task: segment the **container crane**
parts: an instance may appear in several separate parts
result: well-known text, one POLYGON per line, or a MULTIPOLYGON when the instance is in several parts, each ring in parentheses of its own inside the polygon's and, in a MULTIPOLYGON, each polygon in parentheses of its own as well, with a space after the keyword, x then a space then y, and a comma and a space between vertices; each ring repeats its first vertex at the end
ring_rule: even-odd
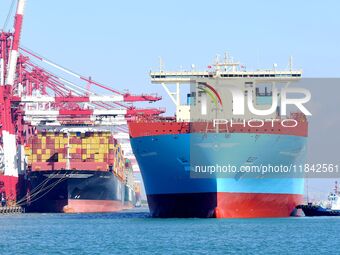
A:
POLYGON ((13 32, 0 31, 0 129, 1 133, 0 158, 0 169, 3 173, 0 177, 0 183, 4 183, 6 194, 16 194, 16 189, 19 174, 23 173, 25 156, 24 151, 26 136, 33 133, 37 127, 48 126, 79 125, 106 126, 122 126, 120 133, 127 133, 124 127, 129 119, 147 115, 151 118, 165 112, 165 109, 151 108, 141 109, 129 104, 136 102, 156 102, 162 98, 154 94, 135 95, 129 92, 122 92, 102 84, 59 65, 25 48, 20 46, 20 41, 26 0, 18 0, 13 28, 13 32), (86 82, 86 88, 51 72, 32 62, 31 57, 76 78, 81 82, 86 82), (106 96, 89 90, 91 85, 106 91, 106 96))

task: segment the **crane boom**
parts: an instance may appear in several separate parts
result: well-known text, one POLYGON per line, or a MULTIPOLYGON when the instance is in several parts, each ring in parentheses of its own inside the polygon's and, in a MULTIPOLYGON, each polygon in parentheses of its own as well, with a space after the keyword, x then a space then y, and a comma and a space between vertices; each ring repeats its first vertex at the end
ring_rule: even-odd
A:
POLYGON ((17 8, 15 17, 14 28, 14 32, 11 50, 10 51, 9 63, 7 76, 6 83, 8 85, 13 86, 14 84, 16 69, 17 62, 19 54, 19 47, 20 39, 22 28, 25 3, 26 0, 18 0, 17 8))

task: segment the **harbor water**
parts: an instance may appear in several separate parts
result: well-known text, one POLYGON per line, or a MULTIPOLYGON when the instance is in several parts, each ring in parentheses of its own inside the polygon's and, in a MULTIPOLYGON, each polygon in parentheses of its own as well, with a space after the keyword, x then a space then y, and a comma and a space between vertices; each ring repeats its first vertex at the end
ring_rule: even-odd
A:
POLYGON ((147 210, 139 209, 117 213, 97 214, 30 214, 0 215, 0 254, 24 254, 28 255, 47 254, 181 254, 332 254, 339 254, 338 237, 340 230, 340 217, 317 217, 313 218, 303 217, 267 219, 155 219, 149 217, 147 210))

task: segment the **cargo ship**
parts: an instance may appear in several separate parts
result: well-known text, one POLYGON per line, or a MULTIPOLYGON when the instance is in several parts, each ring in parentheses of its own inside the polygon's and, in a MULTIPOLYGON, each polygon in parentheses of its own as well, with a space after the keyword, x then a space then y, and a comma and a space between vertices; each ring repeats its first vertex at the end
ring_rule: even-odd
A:
POLYGON ((151 215, 155 217, 206 217, 229 218, 268 217, 288 217, 297 205, 303 200, 304 186, 304 178, 284 178, 278 174, 270 177, 258 176, 247 178, 246 174, 235 173, 226 177, 193 175, 195 167, 199 165, 232 165, 238 168, 244 165, 287 165, 304 163, 308 130, 308 120, 302 112, 291 113, 287 118, 296 123, 295 127, 286 127, 280 124, 284 118, 279 116, 280 104, 271 114, 264 116, 255 116, 248 110, 241 118, 233 113, 235 105, 234 92, 240 96, 252 96, 257 109, 269 109, 276 94, 275 85, 279 83, 287 86, 301 79, 302 70, 293 70, 291 64, 289 70, 277 70, 276 66, 269 70, 248 71, 227 55, 223 61, 218 60, 204 72, 193 69, 189 71, 165 71, 161 65, 159 71, 150 73, 152 83, 162 85, 176 106, 176 116, 153 118, 155 119, 140 118, 129 122, 129 128, 131 144, 141 171, 151 215), (181 89, 183 85, 189 85, 190 89, 185 104, 181 102, 181 89), (213 119, 231 120, 223 126, 214 126, 213 119))
POLYGON ((96 212, 113 212, 133 207, 134 195, 132 187, 134 181, 131 180, 132 168, 124 157, 123 152, 120 145, 110 131, 97 130, 90 128, 78 128, 74 129, 64 128, 57 131, 40 131, 36 134, 30 137, 26 146, 25 151, 28 160, 27 165, 28 188, 27 201, 27 211, 34 212, 54 212, 73 213, 96 212), (129 178, 125 178, 128 174, 129 178))

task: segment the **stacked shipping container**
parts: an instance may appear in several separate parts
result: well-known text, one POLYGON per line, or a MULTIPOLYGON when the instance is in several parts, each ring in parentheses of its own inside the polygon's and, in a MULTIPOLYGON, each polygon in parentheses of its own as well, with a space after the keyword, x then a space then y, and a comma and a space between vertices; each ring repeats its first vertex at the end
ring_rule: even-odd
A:
POLYGON ((70 170, 74 169, 81 170, 113 170, 123 181, 125 178, 125 160, 121 147, 111 133, 106 131, 76 132, 70 132, 66 133, 62 132, 49 132, 41 132, 29 138, 25 151, 28 161, 28 166, 33 171, 66 169, 67 156, 67 152, 69 152, 70 160, 70 170))

